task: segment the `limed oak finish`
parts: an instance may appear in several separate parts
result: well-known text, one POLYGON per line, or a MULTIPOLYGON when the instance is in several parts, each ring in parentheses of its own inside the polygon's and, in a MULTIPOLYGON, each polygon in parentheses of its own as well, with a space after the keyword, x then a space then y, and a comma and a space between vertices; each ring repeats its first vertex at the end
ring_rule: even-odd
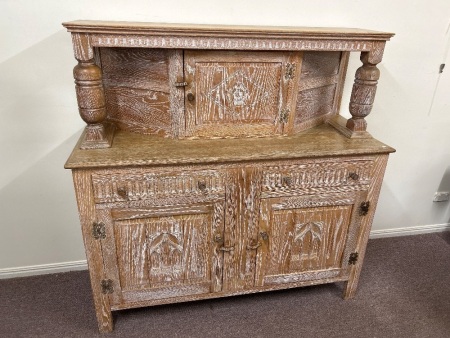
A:
POLYGON ((82 21, 63 24, 72 34, 75 56, 79 63, 74 70, 79 112, 88 125, 65 166, 72 169, 99 328, 103 333, 113 329, 111 311, 129 308, 243 294, 333 282, 346 282, 344 298, 352 298, 355 293, 388 156, 394 150, 371 137, 367 131, 365 118, 372 108, 379 72, 376 66, 381 60, 385 44, 393 34, 356 29, 188 25, 82 21), (339 112, 349 52, 360 52, 363 65, 357 71, 349 107, 352 116, 347 122, 339 112))

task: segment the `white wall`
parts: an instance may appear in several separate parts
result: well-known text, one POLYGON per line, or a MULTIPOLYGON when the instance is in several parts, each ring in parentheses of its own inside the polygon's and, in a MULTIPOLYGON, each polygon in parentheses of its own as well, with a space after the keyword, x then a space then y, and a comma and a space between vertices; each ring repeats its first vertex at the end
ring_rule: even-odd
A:
MULTIPOLYGON (((79 19, 238 24, 355 27, 393 32, 397 35, 388 43, 381 68, 381 76, 374 108, 368 119, 369 131, 376 137, 397 149, 389 163, 373 228, 379 230, 449 223, 450 214, 448 203, 432 203, 433 193, 439 188, 450 190, 450 57, 446 58, 447 68, 439 77, 438 68, 445 58, 446 43, 449 39, 450 0, 410 1, 375 0, 307 1, 280 0, 274 1, 251 0, 151 1, 84 0, 72 1, 50 0, 45 1, 1 0, 0 5, 0 160, 0 274, 27 266, 55 264, 85 260, 70 172, 62 168, 84 125, 77 113, 72 73, 75 61, 72 55, 70 35, 63 30, 61 22, 79 19)), ((353 75, 360 62, 355 55, 351 60, 342 109, 347 110, 353 75)))

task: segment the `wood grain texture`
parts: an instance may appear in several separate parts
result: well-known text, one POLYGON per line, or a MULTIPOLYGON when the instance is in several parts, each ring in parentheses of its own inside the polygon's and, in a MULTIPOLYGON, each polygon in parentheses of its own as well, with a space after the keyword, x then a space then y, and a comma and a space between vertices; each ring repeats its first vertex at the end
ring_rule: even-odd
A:
POLYGON ((71 34, 74 53, 75 58, 79 61, 88 61, 92 59, 94 55, 93 52, 93 48, 91 42, 91 38, 89 34, 85 33, 75 33, 71 34))
POLYGON ((261 231, 267 233, 268 239, 258 252, 261 263, 258 270, 258 279, 259 285, 265 285, 266 283, 291 282, 303 280, 308 276, 314 277, 314 274, 304 274, 305 272, 341 269, 340 274, 345 274, 346 266, 343 258, 344 250, 348 245, 348 235, 350 227, 358 227, 355 223, 350 221, 352 212, 356 212, 353 206, 359 201, 354 194, 325 194, 312 197, 282 198, 263 199, 261 206, 261 231), (302 274, 301 276, 295 276, 295 274, 302 274))
POLYGON ((104 273, 102 251, 102 245, 101 240, 96 240, 92 235, 92 226, 93 222, 97 221, 95 210, 94 198, 91 186, 90 175, 89 171, 79 170, 73 170, 73 176, 76 196, 77 200, 79 215, 90 276, 96 315, 100 332, 110 332, 113 328, 113 322, 109 300, 108 296, 103 294, 101 288, 101 281, 104 277, 104 273))
POLYGON ((167 196, 177 197, 182 196, 199 196, 207 194, 211 195, 220 196, 224 194, 225 190, 224 184, 225 180, 225 173, 220 171, 214 170, 184 171, 167 168, 160 170, 136 170, 130 173, 128 170, 120 171, 110 171, 100 174, 93 174, 92 181, 94 189, 95 199, 97 203, 120 201, 128 201, 159 198, 167 196))
POLYGON ((115 87, 120 86, 130 88, 137 88, 168 93, 170 89, 168 80, 169 74, 169 50, 153 49, 111 48, 101 48, 101 58, 103 74, 103 82, 106 87, 115 87))
POLYGON ((314 78, 329 77, 338 74, 340 66, 341 52, 305 52, 302 65, 300 81, 310 78, 314 78))
MULTIPOLYGON (((119 310, 158 305, 184 302, 225 297, 271 291, 295 288, 299 287, 346 281, 349 277, 343 277, 339 276, 333 277, 328 277, 324 276, 324 278, 318 279, 308 279, 304 281, 299 281, 290 283, 265 285, 261 287, 257 286, 251 289, 225 292, 226 291, 211 293, 205 293, 193 294, 189 291, 190 295, 181 295, 177 297, 169 298, 165 298, 139 297, 135 297, 134 301, 130 301, 123 305, 116 305, 112 306, 112 310, 119 310)), ((331 275, 334 274, 328 271, 325 275, 331 275)), ((316 276, 320 274, 320 272, 313 272, 316 276)))
MULTIPOLYGON (((372 109, 376 91, 376 87, 380 74, 380 72, 375 63, 371 63, 372 59, 370 59, 371 53, 365 52, 361 54, 361 60, 364 65, 357 69, 355 76, 355 80, 352 91, 349 107, 350 113, 352 114, 352 118, 347 121, 346 127, 354 132, 361 132, 366 130, 367 124, 364 118, 369 115, 372 109)), ((373 58, 377 61, 382 61, 378 58, 373 58)))
POLYGON ((296 135, 287 137, 234 139, 190 140, 178 140, 166 139, 149 135, 142 135, 118 131, 114 139, 114 148, 99 150, 79 150, 75 148, 65 165, 66 168, 117 167, 151 165, 171 165, 221 163, 273 160, 279 160, 296 158, 337 156, 388 153, 396 150, 372 138, 361 140, 348 138, 329 125, 321 125, 296 135))
POLYGON ((301 54, 262 53, 186 51, 185 56, 185 79, 187 83, 185 104, 186 108, 186 135, 196 137, 249 137, 279 134, 283 133, 283 124, 289 125, 289 112, 293 111, 295 104, 296 88, 299 72, 294 69, 301 69, 301 54), (280 117, 283 112, 287 115, 284 119, 280 117), (290 66, 289 76, 286 75, 290 66))
POLYGON ((183 72, 184 66, 184 54, 182 50, 169 50, 169 81, 170 93, 169 97, 170 105, 170 113, 172 121, 172 136, 175 138, 183 138, 185 135, 185 123, 186 119, 185 114, 185 107, 184 103, 185 91, 184 86, 177 86, 178 83, 184 82, 184 76, 183 72))
POLYGON ((295 111, 295 120, 294 131, 297 132, 322 124, 331 116, 338 113, 343 87, 348 60, 348 53, 342 52, 305 52, 299 84, 299 91, 295 111))
POLYGON ((65 166, 72 169, 100 331, 112 331, 111 310, 219 297, 341 281, 347 281, 344 298, 354 297, 388 154, 395 150, 374 139, 366 132, 364 117, 371 111, 379 73, 375 65, 381 61, 385 43, 393 34, 354 29, 188 25, 92 22, 81 21, 64 24, 72 33, 75 55, 80 62, 74 71, 80 115, 89 124, 65 166), (347 123, 338 113, 350 51, 360 51, 363 64, 357 71, 350 104, 352 119, 347 123), (360 256, 356 262, 350 260, 356 253, 360 256), (112 143, 113 129, 119 128, 112 143))
POLYGON ((334 102, 333 107, 333 115, 335 116, 339 116, 344 87, 346 77, 350 54, 350 52, 341 52, 341 58, 340 62, 338 78, 336 86, 334 102))
POLYGON ((382 32, 364 29, 354 28, 323 27, 267 26, 223 25, 201 24, 158 23, 138 22, 112 21, 86 20, 77 20, 63 23, 63 26, 67 28, 69 32, 114 32, 126 34, 131 32, 152 33, 163 33, 166 35, 176 35, 176 33, 190 33, 194 36, 203 35, 221 35, 225 36, 256 35, 269 35, 281 36, 286 35, 316 37, 345 37, 350 38, 354 37, 369 38, 384 40, 388 39, 394 35, 393 33, 382 32))
POLYGON ((258 168, 254 166, 250 166, 245 169, 244 179, 242 182, 242 197, 243 205, 241 213, 242 225, 242 249, 240 257, 240 278, 241 282, 240 289, 252 289, 255 285, 255 280, 257 256, 257 250, 262 244, 262 240, 259 230, 259 224, 261 196, 262 176, 262 171, 258 168))
POLYGON ((114 291, 110 296, 111 304, 116 306, 130 301, 134 302, 150 297, 156 299, 194 294, 222 291, 223 252, 219 249, 221 245, 213 240, 216 235, 223 236, 224 226, 224 212, 223 201, 203 204, 194 203, 187 206, 177 205, 176 200, 172 200, 171 204, 146 208, 114 208, 98 209, 98 214, 106 226, 106 238, 104 242, 103 258, 106 276, 114 281, 114 291))
POLYGON ((370 201, 370 208, 368 214, 361 219, 356 246, 356 250, 358 253, 358 262, 351 267, 350 276, 345 288, 344 295, 345 299, 353 298, 356 294, 356 290, 360 275, 364 258, 370 231, 377 204, 386 167, 388 158, 388 155, 382 155, 377 158, 373 171, 373 175, 374 179, 368 191, 367 200, 370 201))
POLYGON ((243 245, 240 240, 242 229, 242 219, 240 214, 242 202, 241 200, 242 196, 241 192, 242 188, 239 182, 243 179, 241 170, 237 169, 228 169, 225 186, 226 187, 225 198, 225 218, 224 241, 224 247, 229 248, 224 253, 223 282, 223 290, 227 292, 239 289, 239 284, 241 283, 239 273, 240 273, 239 258, 243 248, 243 245))
POLYGON ((169 24, 145 23, 115 22, 85 21, 76 21, 63 24, 69 32, 90 33, 93 46, 104 47, 164 48, 248 50, 276 50, 347 51, 368 51, 379 48, 377 42, 383 42, 389 40, 394 34, 366 30, 347 28, 321 28, 287 27, 230 26, 207 25, 169 24))
POLYGON ((331 84, 329 85, 321 86, 317 88, 308 89, 301 91, 298 95, 295 120, 297 125, 300 129, 302 125, 307 125, 309 121, 316 120, 321 117, 331 114, 333 111, 333 105, 335 96, 336 84, 331 84))
POLYGON ((114 123, 120 129, 143 134, 159 134, 162 136, 170 135, 172 128, 172 121, 170 113, 169 94, 145 89, 128 88, 120 87, 109 87, 105 89, 106 101, 106 108, 108 113, 107 120, 114 123))
POLYGON ((80 144, 80 149, 87 149, 106 148, 111 147, 114 130, 114 126, 104 123, 106 115, 104 90, 102 84, 102 70, 94 63, 94 59, 87 61, 81 61, 74 68, 73 73, 75 80, 75 86, 79 112, 81 117, 87 124, 83 138, 80 144))
POLYGON ((326 187, 354 185, 365 185, 369 184, 372 176, 373 159, 367 158, 360 158, 349 160, 319 160, 291 165, 280 165, 264 167, 263 170, 262 192, 295 191, 298 189, 317 187, 326 187))
POLYGON ((114 123, 121 129, 144 134, 158 134, 169 137, 172 133, 172 117, 169 111, 170 107, 169 60, 170 52, 166 50, 152 49, 106 48, 101 48, 101 62, 103 73, 103 82, 106 99, 107 120, 114 123))

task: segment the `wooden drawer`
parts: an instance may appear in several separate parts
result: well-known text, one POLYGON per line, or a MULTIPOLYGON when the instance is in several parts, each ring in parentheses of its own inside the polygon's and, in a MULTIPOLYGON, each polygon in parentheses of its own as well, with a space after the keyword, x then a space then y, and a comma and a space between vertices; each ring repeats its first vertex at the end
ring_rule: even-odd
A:
POLYGON ((150 171, 133 169, 129 171, 98 173, 92 174, 92 181, 94 192, 95 202, 100 203, 143 200, 153 198, 204 195, 212 195, 219 196, 224 194, 224 188, 225 172, 217 170, 179 171, 150 171))
POLYGON ((269 166, 263 169, 262 192, 266 194, 288 192, 295 190, 297 194, 303 192, 308 193, 320 192, 322 190, 331 192, 333 187, 342 188, 336 190, 360 190, 365 188, 371 182, 374 160, 365 158, 366 159, 349 159, 338 161, 333 161, 319 160, 315 161, 294 163, 295 164, 269 166))

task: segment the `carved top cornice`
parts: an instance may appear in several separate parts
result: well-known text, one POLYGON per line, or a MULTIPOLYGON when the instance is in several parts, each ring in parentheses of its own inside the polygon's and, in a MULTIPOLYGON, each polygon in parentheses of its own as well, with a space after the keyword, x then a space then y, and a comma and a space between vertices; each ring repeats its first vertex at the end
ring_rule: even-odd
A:
POLYGON ((265 50, 334 50, 357 51, 369 51, 373 49, 375 44, 389 40, 395 34, 391 33, 352 28, 282 27, 258 26, 241 26, 182 24, 99 21, 73 21, 62 24, 69 32, 90 35, 90 46, 109 47, 137 47, 160 48, 230 49, 265 50))

